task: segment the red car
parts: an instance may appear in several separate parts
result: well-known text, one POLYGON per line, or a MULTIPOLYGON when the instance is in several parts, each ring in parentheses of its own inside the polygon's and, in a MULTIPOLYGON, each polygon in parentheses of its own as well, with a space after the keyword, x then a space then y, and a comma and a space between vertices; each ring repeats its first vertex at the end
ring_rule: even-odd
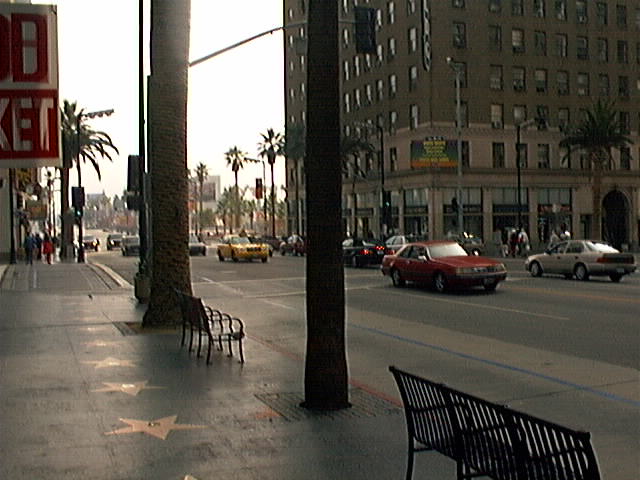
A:
POLYGON ((427 241, 407 244, 395 254, 384 256, 381 267, 383 274, 391 277, 394 286, 402 286, 407 282, 412 282, 430 285, 438 292, 443 292, 450 288, 465 288, 477 286, 482 286, 488 291, 493 291, 501 281, 505 280, 507 273, 504 264, 489 258, 468 254, 457 242, 449 241, 427 241))

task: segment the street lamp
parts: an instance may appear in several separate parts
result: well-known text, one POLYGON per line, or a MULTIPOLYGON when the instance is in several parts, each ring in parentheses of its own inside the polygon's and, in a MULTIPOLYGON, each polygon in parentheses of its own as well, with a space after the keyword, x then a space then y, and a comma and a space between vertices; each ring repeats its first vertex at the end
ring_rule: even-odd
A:
POLYGON ((452 57, 447 57, 446 61, 450 68, 454 71, 455 75, 456 103, 456 130, 457 152, 457 186, 456 191, 458 232, 461 238, 464 230, 463 221, 463 209, 464 207, 462 195, 462 142, 461 138, 462 132, 460 88, 461 88, 461 77, 463 72, 463 68, 461 64, 452 59, 452 57))
POLYGON ((81 155, 82 151, 81 144, 81 125, 83 117, 89 118, 93 118, 106 116, 110 116, 114 111, 113 109, 104 110, 85 113, 82 109, 76 116, 77 163, 78 185, 79 192, 82 192, 82 198, 80 204, 75 207, 79 210, 78 223, 78 250, 77 263, 85 263, 85 257, 83 241, 83 218, 84 196, 82 191, 81 170, 81 155))

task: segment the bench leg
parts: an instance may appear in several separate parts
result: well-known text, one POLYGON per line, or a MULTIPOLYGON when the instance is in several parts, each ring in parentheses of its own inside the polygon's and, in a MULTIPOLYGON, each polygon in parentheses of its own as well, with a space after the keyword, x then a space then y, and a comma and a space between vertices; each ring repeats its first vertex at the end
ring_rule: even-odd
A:
POLYGON ((181 346, 183 346, 185 345, 186 337, 186 324, 183 320, 182 327, 182 331, 181 346))
POLYGON ((411 443, 409 448, 407 465, 406 480, 411 480, 412 478, 413 469, 414 461, 414 455, 413 444, 412 446, 413 441, 411 438, 410 440, 411 443))
POLYGON ((240 363, 245 363, 243 351, 242 339, 241 337, 238 341, 239 345, 240 363))

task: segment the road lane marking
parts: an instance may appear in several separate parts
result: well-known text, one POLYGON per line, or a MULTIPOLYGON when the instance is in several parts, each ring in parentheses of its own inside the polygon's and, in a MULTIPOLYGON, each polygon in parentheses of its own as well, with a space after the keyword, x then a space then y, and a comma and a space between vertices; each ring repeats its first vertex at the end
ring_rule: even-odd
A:
POLYGON ((593 300, 601 300, 609 302, 610 301, 626 303, 640 304, 640 299, 608 296, 575 293, 567 292, 562 292, 540 288, 526 287, 510 287, 511 290, 526 292, 531 292, 548 294, 557 296, 568 297, 581 298, 593 300))
MULTIPOLYGON (((462 305, 487 309, 511 313, 516 313, 524 315, 566 321, 571 319, 568 317, 534 313, 532 312, 509 308, 493 306, 456 300, 451 300, 443 298, 439 298, 434 296, 424 296, 407 293, 406 295, 426 300, 430 300, 457 305, 462 305)), ((399 295, 399 293, 391 292, 392 294, 399 295)))

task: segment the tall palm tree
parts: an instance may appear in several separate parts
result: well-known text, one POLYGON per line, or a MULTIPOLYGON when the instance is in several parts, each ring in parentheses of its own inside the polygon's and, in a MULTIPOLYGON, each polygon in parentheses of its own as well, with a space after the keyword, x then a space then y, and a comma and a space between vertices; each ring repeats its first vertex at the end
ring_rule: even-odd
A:
MULTIPOLYGON (((102 131, 93 130, 86 122, 81 115, 83 109, 78 109, 77 102, 64 101, 61 110, 61 126, 63 165, 61 172, 61 211, 66 212, 69 208, 69 169, 73 167, 73 163, 85 163, 89 161, 95 170, 99 179, 101 179, 99 160, 106 158, 112 161, 111 153, 119 153, 117 148, 108 134, 102 131)), ((62 237, 61 254, 62 258, 68 258, 71 253, 66 247, 72 243, 73 223, 68 221, 65 215, 62 215, 62 237)))
POLYGON ((616 109, 613 102, 598 100, 591 109, 586 112, 585 116, 579 124, 570 130, 568 135, 560 141, 560 146, 568 149, 568 155, 577 150, 586 152, 593 171, 592 203, 593 213, 593 219, 591 233, 592 239, 600 239, 602 235, 602 200, 601 196, 602 172, 604 168, 611 160, 612 149, 619 150, 633 142, 623 134, 616 109))
POLYGON ((208 170, 207 166, 203 163, 199 163, 196 167, 196 176, 198 183, 198 202, 199 206, 198 211, 198 223, 196 233, 201 236, 202 233, 202 224, 203 202, 203 192, 204 184, 208 176, 208 170))
POLYGON ((294 171, 293 181, 295 188, 295 233, 302 234, 300 218, 300 171, 299 166, 300 162, 304 162, 305 151, 306 147, 306 130, 304 125, 298 124, 288 125, 285 134, 283 148, 283 153, 287 159, 293 160, 293 173, 294 171))
POLYGON ((354 214, 353 236, 358 237, 358 223, 356 215, 358 206, 355 190, 356 182, 358 178, 364 179, 365 175, 358 163, 358 157, 360 153, 373 153, 376 149, 371 143, 366 140, 356 136, 342 136, 340 146, 340 153, 342 165, 342 172, 346 177, 352 172, 352 190, 354 214), (350 169, 350 162, 352 162, 350 169))
POLYGON ((266 134, 261 134, 263 140, 258 145, 259 150, 258 155, 263 158, 266 157, 270 166, 271 180, 271 191, 270 195, 272 208, 271 212, 272 228, 272 236, 275 236, 275 197, 274 166, 276 157, 283 154, 284 138, 281 133, 277 133, 271 128, 269 128, 266 134))
POLYGON ((234 174, 235 198, 235 222, 231 223, 236 229, 240 229, 240 197, 238 183, 238 172, 244 167, 246 163, 254 163, 255 161, 247 157, 245 152, 241 151, 236 145, 225 152, 225 159, 228 165, 232 170, 234 174))
POLYGON ((149 108, 149 165, 151 184, 151 226, 153 242, 151 268, 151 288, 149 304, 143 319, 143 326, 180 323, 180 313, 172 288, 191 294, 190 268, 188 245, 189 214, 188 207, 188 174, 186 152, 189 36, 190 32, 190 0, 151 0, 151 22, 150 53, 151 73, 148 96, 149 108))
POLYGON ((340 104, 338 6, 339 2, 314 0, 308 6, 307 130, 305 163, 307 210, 306 312, 307 316, 307 337, 304 380, 305 396, 303 406, 311 409, 332 410, 348 407, 348 375, 346 359, 344 269, 342 263, 342 235, 340 141, 340 104))

